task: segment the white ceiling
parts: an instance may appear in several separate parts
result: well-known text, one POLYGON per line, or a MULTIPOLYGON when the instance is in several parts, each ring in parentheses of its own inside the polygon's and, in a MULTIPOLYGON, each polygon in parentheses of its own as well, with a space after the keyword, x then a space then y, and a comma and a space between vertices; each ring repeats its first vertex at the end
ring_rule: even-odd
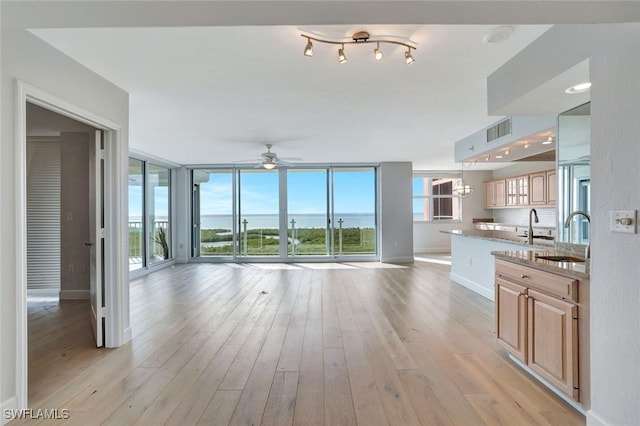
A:
POLYGON ((182 164, 227 163, 257 157, 269 142, 280 156, 303 158, 308 163, 348 162, 413 161, 415 169, 449 169, 458 167, 453 163, 453 143, 498 119, 487 115, 485 78, 550 27, 543 25, 515 25, 512 37, 502 44, 483 43, 483 37, 495 26, 479 25, 417 25, 342 26, 284 26, 216 27, 85 28, 37 29, 32 32, 58 49, 130 93, 130 148, 182 164), (347 64, 337 64, 337 46, 315 43, 315 57, 305 57, 302 52, 307 40, 299 36, 303 32, 322 37, 347 40, 357 30, 368 30, 373 38, 386 37, 415 44, 415 64, 405 65, 403 46, 382 44, 385 58, 378 62, 373 59, 373 44, 346 46, 347 64))

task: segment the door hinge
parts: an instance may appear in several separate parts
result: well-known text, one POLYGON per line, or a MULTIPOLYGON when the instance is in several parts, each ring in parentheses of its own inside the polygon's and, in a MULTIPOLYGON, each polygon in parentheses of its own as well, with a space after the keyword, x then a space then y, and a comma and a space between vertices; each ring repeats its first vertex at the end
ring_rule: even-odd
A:
POLYGON ((105 230, 106 229, 102 228, 100 230, 100 238, 104 238, 105 236, 105 230))
POLYGON ((100 151, 100 159, 104 160, 105 158, 105 151, 106 150, 102 149, 100 151))
POLYGON ((98 308, 97 317, 100 318, 105 318, 105 307, 100 307, 98 308))

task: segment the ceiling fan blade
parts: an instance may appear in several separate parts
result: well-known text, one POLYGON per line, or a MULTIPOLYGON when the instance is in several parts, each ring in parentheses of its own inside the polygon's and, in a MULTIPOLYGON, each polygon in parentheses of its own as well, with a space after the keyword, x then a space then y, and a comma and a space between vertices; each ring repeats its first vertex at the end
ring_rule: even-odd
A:
POLYGON ((299 157, 278 157, 279 160, 290 161, 302 161, 303 159, 299 157))

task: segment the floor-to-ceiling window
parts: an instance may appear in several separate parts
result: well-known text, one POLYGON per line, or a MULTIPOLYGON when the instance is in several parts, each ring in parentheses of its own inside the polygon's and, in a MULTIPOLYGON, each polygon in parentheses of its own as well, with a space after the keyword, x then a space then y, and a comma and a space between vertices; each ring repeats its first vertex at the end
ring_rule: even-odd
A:
POLYGON ((144 201, 145 197, 144 186, 144 162, 134 158, 129 158, 128 189, 129 211, 128 217, 129 249, 129 271, 140 269, 146 266, 145 242, 144 211, 144 201))
POLYGON ((328 187, 329 173, 328 169, 287 169, 287 196, 288 256, 327 256, 330 252, 331 235, 330 231, 328 187))
POLYGON ((170 170, 166 168, 148 162, 147 180, 148 178, 147 205, 147 218, 149 245, 148 243, 150 265, 171 258, 170 231, 170 170))
POLYGON ((234 255, 233 245, 234 230, 233 187, 234 175, 232 169, 209 169, 205 170, 195 170, 192 175, 193 193, 193 236, 192 253, 193 257, 208 256, 219 256, 226 257, 234 255))
POLYGON ((130 157, 129 162, 128 187, 128 202, 129 206, 128 219, 129 268, 130 272, 139 272, 144 269, 172 258, 171 237, 171 169, 141 159, 130 157))
POLYGON ((301 257, 312 258, 369 257, 377 255, 376 200, 376 167, 330 167, 287 168, 273 170, 236 168, 218 169, 196 169, 192 171, 192 258, 214 257, 236 259, 268 257, 290 258, 301 257))
POLYGON ((376 253, 376 181, 375 170, 372 166, 363 168, 333 168, 333 204, 334 254, 338 256, 361 255, 370 255, 376 253))
POLYGON ((279 170, 251 169, 240 169, 238 173, 238 256, 280 256, 279 192, 279 170))

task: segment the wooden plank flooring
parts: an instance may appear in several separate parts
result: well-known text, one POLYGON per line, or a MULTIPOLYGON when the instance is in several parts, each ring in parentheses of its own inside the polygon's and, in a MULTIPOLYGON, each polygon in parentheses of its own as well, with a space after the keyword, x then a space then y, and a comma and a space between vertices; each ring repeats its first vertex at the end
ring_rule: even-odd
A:
MULTIPOLYGON (((130 282, 131 314, 134 340, 119 349, 94 349, 86 302, 37 302, 29 304, 29 408, 68 409, 70 416, 64 425, 198 425, 421 425, 585 425, 585 418, 512 364, 493 341, 493 303, 449 281, 449 265, 421 261, 408 267, 373 263, 262 265, 189 264, 168 268, 130 282)), ((47 424, 45 420, 19 421, 10 424, 47 424)))

